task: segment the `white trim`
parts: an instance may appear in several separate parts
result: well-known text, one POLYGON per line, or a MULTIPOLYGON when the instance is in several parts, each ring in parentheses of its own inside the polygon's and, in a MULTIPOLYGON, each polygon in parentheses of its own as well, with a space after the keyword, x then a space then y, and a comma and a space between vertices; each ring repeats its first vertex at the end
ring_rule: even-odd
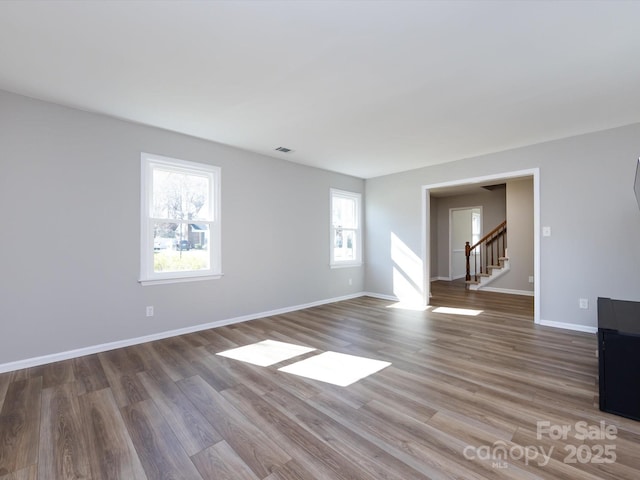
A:
POLYGON ((448 261, 448 272, 450 277, 454 279, 465 278, 467 273, 453 277, 453 253, 466 253, 466 248, 458 249, 453 249, 452 241, 453 229, 453 212, 463 210, 473 210, 478 209, 480 210, 481 228, 480 238, 483 238, 484 224, 484 220, 483 205, 478 206, 462 207, 455 207, 449 208, 449 216, 448 220, 449 228, 449 233, 448 238, 449 242, 448 261))
POLYGON ((540 320, 539 325, 544 326, 569 330, 581 332, 594 334, 598 331, 597 327, 586 326, 572 323, 560 322, 545 320, 540 320))
POLYGON ((534 297, 534 291, 529 291, 513 289, 502 288, 494 287, 482 287, 481 291, 510 294, 528 296, 534 297))
POLYGON ((430 216, 431 204, 429 192, 423 188, 422 193, 422 199, 421 232, 422 236, 421 249, 421 258, 423 262, 423 305, 428 307, 431 294, 431 284, 430 280, 431 270, 430 257, 431 253, 430 230, 430 216))
POLYGON ((540 292, 541 279, 540 260, 540 169, 537 167, 529 169, 495 174, 478 177, 456 180, 422 186, 422 258, 425 274, 425 305, 428 304, 429 285, 427 281, 430 274, 430 234, 429 230, 430 220, 430 189, 449 187, 499 180, 503 180, 521 177, 533 176, 534 214, 534 323, 540 324, 540 307, 541 303, 540 292))
POLYGON ((362 225, 362 194, 357 192, 342 190, 334 188, 330 188, 329 207, 329 245, 330 251, 329 262, 330 268, 352 267, 353 266, 357 267, 362 266, 363 262, 364 240, 362 225), (333 203, 334 197, 341 197, 355 202, 356 218, 356 227, 340 227, 344 230, 353 231, 355 236, 355 259, 351 260, 336 260, 334 256, 335 252, 334 246, 335 234, 336 229, 333 224, 333 203))
POLYGON ((363 292, 361 296, 367 296, 375 298, 382 300, 385 300, 397 302, 401 300, 397 296, 393 295, 389 295, 371 292, 363 292))
POLYGON ((534 168, 516 171, 495 174, 449 181, 426 185, 423 185, 422 189, 427 189, 429 190, 439 188, 450 187, 473 184, 479 184, 491 181, 531 176, 537 173, 539 174, 539 168, 534 168))
POLYGON ((187 277, 176 277, 164 279, 144 280, 139 280, 139 283, 144 286, 160 284, 180 283, 211 280, 219 279, 225 274, 222 273, 214 275, 208 274, 199 276, 194 274, 187 277))
POLYGON ((540 316, 541 304, 541 291, 540 287, 541 283, 540 254, 540 169, 535 167, 533 175, 534 210, 534 323, 539 324, 541 320, 540 316))
POLYGON ((439 276, 435 276, 437 277, 432 277, 431 276, 430 281, 451 281, 453 280, 449 277, 439 276))
POLYGON ((357 298, 363 296, 373 296, 375 295, 362 292, 284 308, 246 315, 188 327, 156 333, 139 337, 117 341, 61 352, 0 364, 0 374, 12 371, 75 358, 139 344, 149 342, 223 326, 291 312, 322 305, 357 298))
POLYGON ((352 263, 348 263, 344 262, 346 263, 332 264, 328 265, 331 269, 350 268, 356 267, 361 267, 363 266, 363 262, 352 263))
POLYGON ((141 152, 140 218, 141 222, 140 253, 140 267, 139 282, 143 285, 217 279, 222 277, 221 254, 221 168, 210 164, 192 162, 149 153, 141 152), (206 224, 209 229, 209 266, 207 270, 195 271, 154 272, 153 222, 171 222, 172 219, 159 219, 151 217, 151 204, 153 193, 153 170, 158 167, 165 168, 186 174, 196 174, 205 176, 210 181, 209 218, 205 220, 180 220, 174 219, 175 223, 188 224, 195 223, 206 224))
MULTIPOLYGON (((331 298, 314 302, 231 318, 184 328, 166 331, 139 337, 117 341, 36 357, 0 364, 0 374, 13 371, 98 353, 148 342, 219 327, 291 312, 351 299, 367 296, 383 300, 398 302, 399 298, 393 295, 389 295, 372 292, 361 292, 353 294, 331 298)), ((565 329, 589 333, 597 333, 597 328, 575 324, 542 320, 538 324, 549 327, 565 329)))

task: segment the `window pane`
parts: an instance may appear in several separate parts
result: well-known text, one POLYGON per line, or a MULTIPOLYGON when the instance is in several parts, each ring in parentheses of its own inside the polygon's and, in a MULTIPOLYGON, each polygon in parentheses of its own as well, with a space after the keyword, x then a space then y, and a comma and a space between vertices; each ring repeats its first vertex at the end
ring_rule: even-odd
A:
POLYGON ((471 217, 472 225, 472 234, 471 245, 475 245, 480 239, 480 222, 481 218, 480 213, 476 212, 472 212, 472 219, 471 217))
POLYGON ((332 219, 334 227, 356 228, 356 200, 334 196, 333 201, 333 206, 332 219))
POLYGON ((210 269, 209 240, 209 224, 183 223, 164 223, 156 222, 154 226, 154 273, 165 272, 192 271, 206 270, 210 269))
POLYGON ((193 174, 188 174, 173 170, 156 167, 153 171, 153 207, 152 217, 159 218, 185 220, 212 220, 209 208, 209 197, 211 188, 210 177, 193 174))
POLYGON ((355 231, 342 229, 338 229, 335 231, 334 244, 334 261, 343 261, 356 260, 355 241, 355 231))

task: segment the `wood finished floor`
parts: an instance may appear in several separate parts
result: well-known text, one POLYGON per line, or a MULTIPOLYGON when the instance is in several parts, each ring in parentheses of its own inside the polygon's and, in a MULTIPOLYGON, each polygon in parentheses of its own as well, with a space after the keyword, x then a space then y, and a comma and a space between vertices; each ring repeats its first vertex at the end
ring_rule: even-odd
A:
POLYGON ((364 297, 0 375, 0 480, 99 479, 307 479, 390 479, 405 480, 431 478, 492 479, 640 479, 640 423, 600 412, 597 407, 596 336, 536 326, 532 322, 533 298, 482 292, 466 292, 459 283, 434 282, 432 305, 483 309, 476 317, 388 308, 393 302, 364 297), (270 339, 393 362, 391 366, 344 389, 276 371, 278 367, 319 352, 269 367, 258 367, 215 355, 222 350, 270 339), (617 427, 616 440, 594 440, 537 438, 537 421, 572 427, 580 420, 593 427, 602 420, 617 427), (569 450, 585 444, 589 454, 600 444, 614 444, 616 463, 565 463, 569 450), (518 457, 523 447, 553 449, 549 463, 540 466, 541 456, 529 461, 518 457), (511 450, 507 459, 497 463, 477 458, 497 444, 511 450))

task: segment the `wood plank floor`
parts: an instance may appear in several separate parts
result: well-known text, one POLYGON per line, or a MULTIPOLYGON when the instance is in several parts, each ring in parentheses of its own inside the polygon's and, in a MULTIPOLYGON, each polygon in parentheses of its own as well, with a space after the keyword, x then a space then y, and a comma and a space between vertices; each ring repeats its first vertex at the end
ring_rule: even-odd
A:
POLYGON ((502 479, 640 479, 640 423, 600 412, 597 407, 596 336, 533 325, 533 298, 464 290, 460 283, 434 282, 432 305, 483 310, 475 316, 391 308, 394 302, 365 297, 0 375, 0 480, 107 479, 266 479, 502 479), (392 362, 392 366, 344 388, 277 371, 279 367, 328 350, 392 362), (269 339, 313 347, 319 350, 270 367, 259 367, 216 355, 220 351, 269 339), (616 429, 615 438, 580 438, 580 426, 586 426, 594 436, 602 421, 616 429), (571 428, 565 439, 552 435, 562 428, 571 428), (547 430, 538 430, 539 422, 546 422, 547 430))

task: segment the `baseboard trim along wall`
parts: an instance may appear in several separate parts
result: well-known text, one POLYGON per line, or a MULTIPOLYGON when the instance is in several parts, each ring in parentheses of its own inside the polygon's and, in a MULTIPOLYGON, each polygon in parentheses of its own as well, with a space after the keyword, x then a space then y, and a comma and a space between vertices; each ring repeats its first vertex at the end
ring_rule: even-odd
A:
MULTIPOLYGON (((399 297, 371 292, 360 292, 354 294, 268 311, 257 313, 179 329, 161 332, 154 334, 97 345, 37 357, 0 364, 0 373, 4 373, 98 353, 148 342, 223 326, 291 312, 335 302, 357 298, 363 296, 368 296, 384 300, 399 301, 399 297)), ((541 320, 540 325, 589 333, 596 333, 598 328, 570 323, 541 320)), ((506 292, 502 289, 493 289, 506 293, 513 293, 513 291, 506 292)))
MULTIPOLYGON (((586 326, 572 323, 558 322, 546 320, 540 320, 539 325, 562 329, 588 333, 597 333, 597 327, 586 326)), ((486 287, 482 290, 488 291, 492 291, 500 293, 519 294, 519 295, 534 296, 534 292, 523 291, 519 290, 503 289, 486 287)), ((385 300, 397 302, 400 301, 398 297, 391 295, 387 295, 370 292, 363 292, 363 295, 385 300)))
POLYGON ((393 295, 389 295, 376 293, 372 292, 364 292, 363 291, 362 296, 367 296, 383 300, 393 301, 395 302, 399 301, 399 298, 393 295))
POLYGON ((482 287, 481 290, 484 291, 499 293, 503 293, 510 294, 528 296, 534 296, 534 292, 530 291, 511 289, 492 287, 482 287))
POLYGON ((369 294, 359 293, 284 308, 247 315, 179 329, 161 332, 144 336, 81 348, 12 362, 0 364, 0 373, 4 373, 22 369, 98 353, 148 342, 223 326, 291 312, 322 305, 360 297, 369 294))
POLYGON ((539 325, 563 329, 595 334, 598 330, 597 327, 593 327, 571 323, 560 322, 545 320, 541 319, 539 325))

